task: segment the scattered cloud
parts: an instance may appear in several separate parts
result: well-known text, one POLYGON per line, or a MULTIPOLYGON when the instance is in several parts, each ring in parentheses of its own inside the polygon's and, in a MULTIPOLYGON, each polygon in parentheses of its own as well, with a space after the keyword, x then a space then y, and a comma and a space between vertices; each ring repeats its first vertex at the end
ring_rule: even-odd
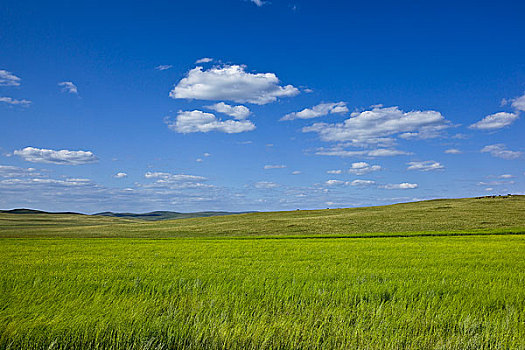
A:
POLYGON ((213 131, 221 132, 230 134, 235 133, 240 133, 253 130, 255 129, 255 125, 249 120, 226 120, 224 121, 217 119, 215 115, 210 113, 206 113, 199 110, 195 110, 191 111, 180 111, 174 121, 169 118, 165 118, 165 122, 171 130, 181 133, 191 133, 200 132, 205 133, 213 131))
POLYGON ((178 189, 212 188, 215 186, 208 184, 206 184, 207 178, 202 176, 195 175, 181 174, 175 174, 164 172, 146 172, 144 176, 147 179, 151 179, 155 181, 151 184, 141 185, 141 187, 146 188, 159 188, 171 190, 178 189))
POLYGON ((375 184, 375 181, 371 180, 363 180, 357 179, 350 182, 351 187, 352 186, 370 186, 375 184))
POLYGON ((299 90, 292 85, 280 86, 280 81, 274 73, 250 73, 245 71, 246 66, 236 65, 225 65, 221 67, 213 67, 207 70, 203 70, 203 67, 199 66, 189 71, 186 76, 173 88, 169 95, 175 99, 223 100, 232 101, 239 103, 251 103, 261 105, 276 101, 280 97, 290 97, 298 94, 299 90))
POLYGON ((413 189, 418 188, 418 184, 408 183, 404 182, 406 183, 394 184, 388 184, 380 187, 382 188, 390 190, 401 189, 413 189))
POLYGON ((25 107, 29 106, 31 103, 31 101, 23 99, 21 100, 14 99, 10 97, 0 97, 0 102, 2 102, 6 103, 10 105, 17 105, 25 107))
POLYGON ((265 4, 267 3, 267 1, 259 0, 249 0, 256 5, 256 6, 261 7, 265 4))
POLYGON ((2 165, 0 165, 0 177, 29 177, 27 176, 33 177, 37 177, 41 175, 33 168, 22 168, 14 166, 2 165))
POLYGON ((281 169, 286 168, 286 165, 265 165, 264 168, 265 170, 272 169, 281 169))
POLYGON ((280 119, 280 121, 285 121, 299 119, 309 119, 328 115, 329 114, 345 113, 349 111, 347 107, 345 102, 339 102, 335 103, 324 103, 314 106, 311 108, 306 108, 298 112, 289 113, 280 119))
POLYGON ((499 178, 504 179, 508 179, 516 177, 515 176, 511 174, 503 174, 499 176, 497 177, 499 178))
POLYGON ((452 148, 453 149, 448 149, 444 151, 444 153, 449 154, 461 154, 462 152, 461 150, 452 148))
POLYGON ((342 170, 329 170, 325 173, 330 174, 342 174, 342 170))
POLYGON ((10 72, 6 70, 0 70, 0 86, 20 86, 21 78, 18 77, 10 72))
POLYGON ((437 170, 441 170, 445 168, 444 167, 441 163, 430 160, 428 161, 423 161, 417 162, 417 161, 406 163, 410 166, 406 169, 408 170, 429 171, 437 170))
POLYGON ((121 172, 119 172, 117 173, 112 177, 120 179, 122 178, 126 178, 128 176, 127 173, 121 172))
POLYGON ((222 113, 235 118, 235 119, 240 120, 246 119, 252 112, 246 107, 242 105, 234 106, 229 105, 223 102, 222 102, 206 107, 217 112, 222 113))
POLYGON ((159 65, 154 68, 157 70, 162 71, 170 69, 174 66, 171 65, 159 65))
POLYGON ((358 175, 362 175, 367 173, 381 170, 381 166, 377 165, 371 165, 365 162, 357 162, 352 164, 351 168, 348 171, 353 174, 358 175))
POLYGON ((473 129, 484 130, 493 130, 502 128, 507 126, 511 124, 518 119, 518 115, 514 113, 501 112, 486 116, 481 120, 469 126, 469 128, 473 129))
POLYGON ((294 175, 298 175, 302 173, 301 171, 294 171, 290 174, 294 175))
POLYGON ((488 145, 482 148, 481 151, 483 153, 488 153, 495 157, 501 158, 509 160, 518 158, 522 156, 522 152, 516 151, 507 150, 505 145, 503 144, 496 144, 492 145, 488 145))
POLYGON ((512 107, 519 111, 525 111, 525 92, 523 95, 512 100, 512 104, 511 102, 512 107))
POLYGON ((418 111, 404 112, 397 107, 392 107, 384 108, 379 106, 375 106, 370 110, 352 113, 350 118, 341 123, 330 124, 328 123, 316 123, 310 126, 303 128, 303 132, 316 132, 320 136, 321 140, 329 142, 346 142, 349 146, 382 145, 393 144, 396 136, 404 138, 418 138, 423 139, 437 137, 441 131, 450 126, 450 122, 445 119, 439 112, 430 110, 426 111, 418 111))
POLYGON ((254 185, 255 188, 260 189, 271 189, 279 187, 279 186, 277 183, 265 181, 259 181, 261 182, 256 182, 254 185))
POLYGON ((64 81, 57 84, 62 87, 61 91, 63 92, 75 94, 78 94, 78 89, 76 85, 72 82, 68 81, 64 81))
POLYGON ((20 150, 16 150, 12 153, 22 158, 26 161, 41 163, 46 163, 70 165, 77 165, 96 162, 98 159, 92 152, 88 151, 53 150, 47 149, 42 149, 31 147, 27 147, 20 150))
POLYGON ((353 151, 346 150, 339 146, 328 148, 320 148, 316 151, 316 155, 332 156, 347 157, 359 157, 363 156, 374 157, 383 157, 405 155, 411 155, 412 153, 394 149, 378 149, 353 151))
POLYGON ((204 57, 206 58, 202 58, 195 61, 195 64, 208 63, 213 61, 213 59, 212 58, 204 57))
POLYGON ((324 183, 328 186, 334 186, 341 185, 345 184, 345 181, 333 179, 329 179, 331 180, 328 180, 324 183))

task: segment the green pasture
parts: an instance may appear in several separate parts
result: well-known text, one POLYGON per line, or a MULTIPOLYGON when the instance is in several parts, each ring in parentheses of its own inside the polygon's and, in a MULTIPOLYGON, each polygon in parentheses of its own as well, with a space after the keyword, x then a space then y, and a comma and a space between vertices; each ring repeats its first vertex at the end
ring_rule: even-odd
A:
POLYGON ((0 217, 0 349, 393 349, 525 349, 525 202, 523 197, 488 199, 441 200, 373 208, 246 214, 220 217, 152 222, 77 215, 38 215, 32 219, 24 214, 5 214, 0 217))

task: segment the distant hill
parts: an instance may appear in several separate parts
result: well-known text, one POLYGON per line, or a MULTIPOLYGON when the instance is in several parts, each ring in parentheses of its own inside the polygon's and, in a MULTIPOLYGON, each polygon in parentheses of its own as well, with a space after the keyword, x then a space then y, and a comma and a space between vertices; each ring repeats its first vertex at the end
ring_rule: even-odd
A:
POLYGON ((196 218, 203 217, 221 216, 238 214, 255 213, 253 212, 236 212, 214 211, 208 211, 188 213, 184 213, 168 211, 156 211, 145 213, 126 213, 102 212, 90 215, 72 212, 49 212, 38 210, 22 208, 6 210, 0 210, 0 214, 21 214, 32 215, 71 215, 94 216, 100 216, 117 218, 134 219, 152 221, 176 219, 196 218))
POLYGON ((16 208, 18 209, 4 210, 0 210, 0 213, 13 214, 54 214, 73 215, 85 215, 83 214, 72 212, 49 212, 38 210, 22 208, 16 208))
POLYGON ((155 211, 147 213, 125 213, 103 212, 94 214, 92 215, 101 216, 122 218, 133 219, 138 219, 152 221, 162 220, 179 219, 206 217, 220 216, 251 213, 252 212, 234 212, 212 211, 208 211, 188 213, 184 213, 168 211, 155 211))

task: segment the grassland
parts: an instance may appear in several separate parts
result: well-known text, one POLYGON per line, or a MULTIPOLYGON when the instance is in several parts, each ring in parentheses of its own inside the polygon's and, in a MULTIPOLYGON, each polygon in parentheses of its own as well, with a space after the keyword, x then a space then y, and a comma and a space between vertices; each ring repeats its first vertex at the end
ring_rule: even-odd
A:
POLYGON ((478 349, 525 349, 525 339, 525 218, 523 197, 501 199, 474 199, 434 201, 373 208, 281 213, 260 213, 216 218, 190 219, 157 223, 90 217, 39 218, 34 221, 0 217, 0 349, 202 349, 249 348, 478 349))

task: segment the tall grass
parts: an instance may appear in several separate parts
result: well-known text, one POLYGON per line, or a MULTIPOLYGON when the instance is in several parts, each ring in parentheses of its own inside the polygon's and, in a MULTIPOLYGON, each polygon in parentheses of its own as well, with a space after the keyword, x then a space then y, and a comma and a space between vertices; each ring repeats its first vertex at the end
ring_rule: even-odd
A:
POLYGON ((525 347, 525 236, 487 236, 350 239, 281 239, 267 240, 245 239, 114 239, 8 238, 0 239, 0 349, 184 349, 265 348, 464 349, 519 349, 525 347))

